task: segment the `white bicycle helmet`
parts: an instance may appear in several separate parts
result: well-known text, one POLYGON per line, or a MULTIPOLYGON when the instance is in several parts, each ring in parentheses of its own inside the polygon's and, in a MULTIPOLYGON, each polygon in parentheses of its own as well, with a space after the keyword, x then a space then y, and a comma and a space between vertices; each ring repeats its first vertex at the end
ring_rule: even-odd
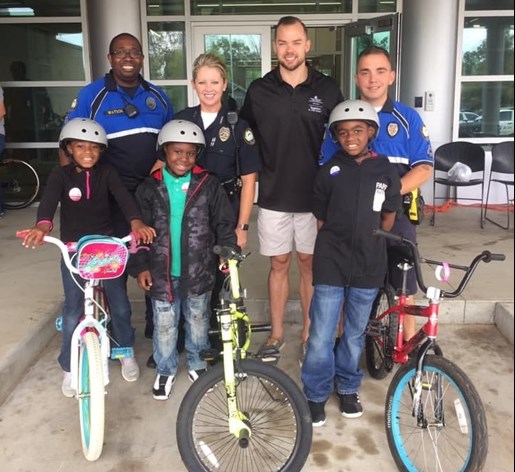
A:
POLYGON ((364 121, 375 128, 375 132, 371 139, 372 140, 377 136, 379 128, 379 119, 377 113, 372 105, 362 100, 348 100, 338 104, 333 110, 330 115, 329 121, 329 125, 331 132, 334 138, 334 126, 337 122, 344 121, 364 121))
POLYGON ((87 118, 74 118, 66 123, 62 129, 59 138, 59 146, 64 149, 68 140, 77 140, 93 142, 107 147, 108 145, 107 135, 103 127, 97 122, 87 118))
POLYGON ((205 147, 205 140, 203 132, 197 125, 189 121, 183 120, 171 120, 163 126, 158 135, 158 141, 157 139, 158 148, 161 148, 165 144, 171 142, 197 144, 199 151, 205 147))

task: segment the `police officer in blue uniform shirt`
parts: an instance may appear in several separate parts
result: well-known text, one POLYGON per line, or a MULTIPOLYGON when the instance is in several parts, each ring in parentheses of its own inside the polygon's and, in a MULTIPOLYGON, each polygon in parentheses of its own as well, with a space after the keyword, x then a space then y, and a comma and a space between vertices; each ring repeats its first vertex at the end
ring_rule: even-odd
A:
MULTIPOLYGON (((149 174, 157 158, 156 144, 158 134, 163 125, 172 119, 174 115, 172 104, 163 90, 149 82, 144 80, 140 73, 144 58, 140 41, 130 33, 120 33, 110 41, 108 57, 111 69, 105 76, 84 87, 73 101, 65 122, 76 117, 89 118, 99 123, 106 130, 109 146, 102 159, 114 166, 128 190, 133 194, 137 187, 149 174)), ((130 232, 130 226, 117 206, 113 205, 113 222, 117 236, 124 236, 130 232)), ((146 299, 147 306, 145 335, 151 338, 153 329, 150 299, 146 299)), ((61 166, 71 163, 62 151, 59 155, 61 166)))

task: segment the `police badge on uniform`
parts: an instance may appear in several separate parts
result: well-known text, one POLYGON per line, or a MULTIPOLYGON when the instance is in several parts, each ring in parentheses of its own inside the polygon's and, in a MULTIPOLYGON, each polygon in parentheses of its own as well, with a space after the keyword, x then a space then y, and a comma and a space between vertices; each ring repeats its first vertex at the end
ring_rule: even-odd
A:
POLYGON ((399 130, 399 128, 398 124, 394 122, 390 122, 387 127, 387 132, 390 137, 392 137, 396 136, 399 130))
POLYGON ((152 111, 156 109, 157 105, 155 98, 151 96, 150 96, 146 98, 145 102, 147 107, 152 111))
POLYGON ((228 140, 230 136, 231 132, 229 128, 227 127, 221 127, 219 131, 219 137, 222 142, 224 142, 228 140))
POLYGON ((244 132, 244 140, 247 144, 252 145, 256 144, 255 143, 255 139, 252 131, 250 128, 246 128, 244 132))

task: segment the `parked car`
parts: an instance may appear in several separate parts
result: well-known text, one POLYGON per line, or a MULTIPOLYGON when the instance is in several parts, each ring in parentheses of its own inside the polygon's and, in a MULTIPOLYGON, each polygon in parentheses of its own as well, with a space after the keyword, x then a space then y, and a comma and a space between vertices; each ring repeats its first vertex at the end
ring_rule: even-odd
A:
POLYGON ((459 137, 471 137, 476 135, 480 129, 480 122, 476 121, 481 117, 476 113, 467 111, 463 111, 459 113, 459 137))
MULTIPOLYGON (((499 109, 499 116, 496 133, 489 132, 488 136, 514 136, 514 110, 510 108, 499 109)), ((483 129, 482 116, 478 116, 476 119, 476 135, 485 135, 485 131, 483 129)), ((494 128, 495 130, 495 123, 494 128)))

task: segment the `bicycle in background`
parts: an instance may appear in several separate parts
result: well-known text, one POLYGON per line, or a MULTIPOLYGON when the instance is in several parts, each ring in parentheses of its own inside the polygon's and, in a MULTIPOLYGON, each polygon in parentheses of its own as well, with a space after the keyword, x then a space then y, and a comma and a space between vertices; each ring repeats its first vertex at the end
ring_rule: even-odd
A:
POLYGON ((10 158, 6 158, 0 161, 0 182, 5 208, 10 209, 20 209, 28 207, 36 198, 38 194, 40 186, 40 180, 37 171, 27 162, 22 160, 10 158))
POLYGON ((379 230, 375 234, 385 237, 409 248, 411 255, 399 266, 403 272, 403 283, 399 293, 395 297, 391 286, 382 288, 374 303, 366 331, 365 354, 368 371, 375 379, 382 379, 392 370, 395 364, 401 364, 390 383, 385 404, 385 425, 389 448, 400 471, 446 471, 477 471, 483 469, 488 449, 488 431, 485 411, 479 395, 469 378, 458 366, 443 357, 443 352, 437 343, 438 321, 441 298, 457 298, 464 290, 480 262, 502 261, 506 256, 485 251, 475 257, 468 266, 464 266, 421 258, 416 245, 400 236, 379 230), (424 285, 421 267, 422 262, 436 267, 436 278, 445 282, 449 279, 450 269, 457 269, 465 272, 457 288, 452 292, 424 285), (411 267, 415 270, 419 286, 430 303, 407 305, 406 276, 411 267), (413 315, 427 318, 426 323, 406 342, 403 337, 405 315, 413 315))
MULTIPOLYGON (((107 329, 110 316, 107 298, 101 281, 122 276, 130 254, 145 247, 137 247, 135 236, 131 234, 123 238, 93 235, 84 237, 75 243, 65 243, 58 239, 50 236, 45 236, 44 241, 55 245, 60 249, 66 266, 72 275, 79 275, 84 281, 84 314, 73 333, 71 344, 71 387, 77 392, 75 396, 79 403, 80 429, 83 454, 88 461, 95 461, 100 457, 103 448, 105 417, 105 388, 109 382, 108 357, 119 359, 133 355, 130 348, 111 348, 109 335, 107 329), (71 258, 70 253, 76 253, 71 258)), ((16 237, 24 238, 27 231, 18 231, 16 237)))
POLYGON ((312 439, 312 423, 308 404, 301 390, 289 376, 271 363, 279 359, 279 352, 268 353, 266 358, 255 357, 248 351, 252 331, 270 330, 270 325, 252 325, 244 305, 245 290, 240 290, 238 266, 247 256, 239 254, 231 248, 218 246, 213 250, 225 260, 226 277, 217 314, 220 328, 211 333, 220 335, 223 346, 222 354, 213 349, 204 353, 204 358, 209 361, 222 357, 223 362, 214 366, 193 383, 182 400, 178 414, 176 432, 180 455, 188 471, 195 472, 219 470, 226 472, 267 472, 278 471, 299 472, 305 464, 310 451, 312 439))

